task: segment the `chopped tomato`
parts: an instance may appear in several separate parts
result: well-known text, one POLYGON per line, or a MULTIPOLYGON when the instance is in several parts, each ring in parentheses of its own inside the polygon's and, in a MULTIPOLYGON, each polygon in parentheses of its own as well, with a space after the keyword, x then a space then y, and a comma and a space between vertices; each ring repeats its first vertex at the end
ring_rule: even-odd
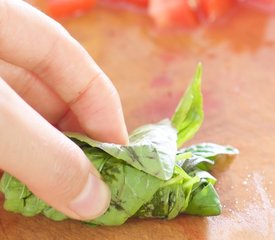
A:
MULTIPOLYGON (((149 3, 149 0, 124 0, 125 1, 123 2, 128 2, 130 4, 136 5, 136 6, 145 8, 148 7, 149 3)), ((119 1, 123 1, 123 0, 117 0, 119 1)), ((112 0, 114 1, 116 0, 112 0)))
POLYGON ((150 0, 149 9, 149 15, 154 19, 158 26, 163 27, 170 27, 179 26, 190 27, 194 27, 198 25, 198 19, 196 15, 196 9, 192 6, 190 5, 188 0, 150 0))
POLYGON ((275 0, 240 0, 238 1, 243 2, 243 4, 255 7, 259 9, 263 10, 267 12, 274 13, 275 15, 275 0))
POLYGON ((222 17, 232 9, 237 2, 235 1, 237 0, 200 0, 200 5, 203 17, 208 21, 212 22, 222 17))
POLYGON ((63 17, 70 16, 78 12, 84 12, 91 9, 95 4, 96 2, 96 0, 47 0, 48 4, 48 11, 50 16, 57 18, 63 17))
POLYGON ((148 7, 149 1, 150 0, 108 0, 106 1, 114 4, 119 3, 125 3, 133 5, 144 8, 148 7))
POLYGON ((148 7, 149 4, 149 0, 128 0, 128 2, 129 2, 136 5, 142 7, 146 7, 144 8, 148 7))

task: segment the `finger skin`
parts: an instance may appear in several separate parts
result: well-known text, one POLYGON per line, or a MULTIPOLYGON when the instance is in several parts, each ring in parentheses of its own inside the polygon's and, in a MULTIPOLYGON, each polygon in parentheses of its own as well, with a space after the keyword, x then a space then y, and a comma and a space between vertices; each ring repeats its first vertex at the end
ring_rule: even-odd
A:
POLYGON ((23 1, 13 0, 2 0, 0 3, 0 58, 5 61, 28 70, 36 75, 60 97, 68 105, 78 119, 81 126, 88 135, 101 141, 114 142, 123 144, 127 143, 128 136, 121 107, 120 99, 115 88, 111 82, 80 44, 70 36, 68 32, 60 25, 42 13, 23 1), (86 107, 84 112, 82 106, 90 104, 94 107, 86 107))
POLYGON ((37 77, 33 74, 25 69, 11 64, 4 61, 0 59, 0 75, 17 93, 20 97, 24 99, 27 103, 52 124, 55 125, 66 115, 69 110, 69 108, 65 102, 61 100, 59 96, 47 86, 37 77))
POLYGON ((8 172, 20 180, 29 187, 33 193, 58 210, 75 219, 91 219, 102 214, 106 209, 109 204, 110 198, 110 194, 108 189, 104 183, 100 180, 98 172, 94 169, 80 148, 71 141, 46 121, 15 93, 4 81, 0 79, 0 127, 1 131, 0 140, 0 151, 1 155, 0 162, 0 168, 8 172))
MULTIPOLYGON (((118 141, 115 141, 122 144, 127 144, 128 135, 126 128, 124 130, 120 123, 124 122, 122 108, 120 102, 119 97, 116 90, 110 82, 106 75, 102 73, 98 75, 85 91, 78 99, 71 103, 71 109, 81 126, 86 132, 91 133, 90 136, 99 140, 112 143, 114 138, 118 141), (110 90, 106 91, 101 91, 102 87, 102 83, 110 90), (118 139, 118 131, 120 134, 120 138, 118 139), (110 101, 113 105, 109 106, 110 101), (96 95, 95 93, 96 89, 98 91, 96 95)), ((58 125, 63 131, 63 126, 62 122, 58 125)))

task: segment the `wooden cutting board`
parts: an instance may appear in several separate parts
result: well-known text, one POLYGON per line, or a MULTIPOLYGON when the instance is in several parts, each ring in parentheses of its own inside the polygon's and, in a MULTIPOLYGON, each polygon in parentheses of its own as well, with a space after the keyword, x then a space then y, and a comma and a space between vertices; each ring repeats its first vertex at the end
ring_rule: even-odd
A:
POLYGON ((79 40, 111 78, 118 89, 124 106, 126 120, 129 130, 145 123, 154 122, 171 115, 179 98, 193 74, 197 63, 201 61, 204 67, 203 90, 204 95, 205 121, 202 128, 191 143, 209 141, 224 144, 232 144, 240 149, 241 155, 232 162, 219 164, 213 173, 219 180, 217 186, 223 206, 223 213, 217 217, 202 218, 183 215, 171 221, 153 220, 132 220, 120 227, 90 227, 76 221, 54 222, 42 217, 27 218, 14 214, 5 212, 2 208, 3 195, 0 199, 0 240, 67 239, 138 240, 142 239, 171 240, 200 240, 207 239, 212 240, 275 239, 275 186, 275 40, 275 18, 249 9, 240 10, 232 21, 221 26, 199 29, 195 31, 178 33, 167 33, 156 31, 148 18, 144 16, 102 9, 98 9, 84 16, 74 19, 65 20, 61 23, 79 40))

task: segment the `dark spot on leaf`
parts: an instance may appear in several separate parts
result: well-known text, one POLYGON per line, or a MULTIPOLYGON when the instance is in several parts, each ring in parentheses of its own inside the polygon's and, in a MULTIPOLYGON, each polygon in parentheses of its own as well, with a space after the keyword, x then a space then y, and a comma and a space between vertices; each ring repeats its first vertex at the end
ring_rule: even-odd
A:
POLYGON ((122 206, 122 201, 120 200, 116 200, 116 201, 112 199, 110 203, 110 207, 113 207, 119 211, 125 211, 125 210, 122 206))

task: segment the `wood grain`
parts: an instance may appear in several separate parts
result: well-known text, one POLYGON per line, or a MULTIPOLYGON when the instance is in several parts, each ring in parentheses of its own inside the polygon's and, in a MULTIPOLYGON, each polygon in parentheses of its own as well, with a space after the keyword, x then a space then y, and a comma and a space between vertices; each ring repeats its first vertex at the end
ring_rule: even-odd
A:
MULTIPOLYGON (((150 220, 132 220, 120 227, 100 227, 92 228, 76 221, 54 222, 42 217, 27 218, 0 210, 0 239, 6 240, 20 239, 24 240, 43 239, 92 239, 113 240, 140 239, 211 240, 248 239, 252 240, 265 239, 275 239, 275 211, 274 206, 275 190, 274 186, 275 182, 274 172, 275 168, 275 44, 275 18, 249 9, 241 9, 231 21, 221 26, 203 27, 192 32, 171 33, 158 31, 145 16, 110 10, 98 9, 82 17, 62 21, 63 25, 79 40, 111 78, 120 92, 129 130, 145 123, 154 122, 171 115, 181 94, 193 75, 197 62, 202 61, 204 68, 203 90, 204 94, 205 121, 201 130, 192 142, 211 141, 223 144, 231 144, 239 148, 241 152, 240 157, 229 163, 220 163, 213 173, 219 180, 217 186, 224 208, 221 216, 205 218, 186 216, 181 216, 172 221, 150 220)), ((3 200, 1 195, 0 206, 3 200)))

